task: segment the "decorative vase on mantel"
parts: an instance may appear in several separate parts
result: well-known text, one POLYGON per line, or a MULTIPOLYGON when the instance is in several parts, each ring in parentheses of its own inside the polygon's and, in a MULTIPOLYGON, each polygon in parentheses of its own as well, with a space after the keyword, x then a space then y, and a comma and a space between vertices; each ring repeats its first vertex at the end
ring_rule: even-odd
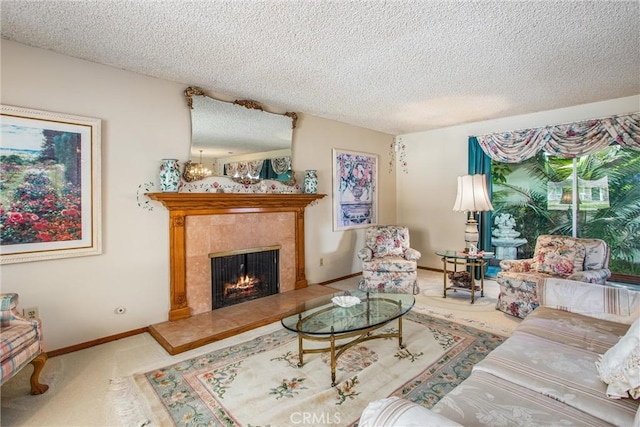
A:
POLYGON ((315 170, 305 170, 304 187, 304 194, 317 194, 318 190, 317 171, 315 170))
POLYGON ((160 190, 163 192, 178 192, 180 181, 180 174, 179 167, 177 159, 163 159, 160 168, 160 190))

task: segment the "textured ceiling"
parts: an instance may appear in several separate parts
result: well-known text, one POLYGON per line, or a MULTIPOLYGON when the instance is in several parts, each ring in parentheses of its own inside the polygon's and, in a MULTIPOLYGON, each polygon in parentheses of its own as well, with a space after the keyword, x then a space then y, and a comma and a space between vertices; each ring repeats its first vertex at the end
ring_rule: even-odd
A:
POLYGON ((116 1, 0 1, 2 36, 11 40, 127 70, 202 88, 228 98, 254 99, 278 111, 298 111, 396 135, 640 94, 640 3, 636 1, 430 1, 426 0, 316 1, 116 1))

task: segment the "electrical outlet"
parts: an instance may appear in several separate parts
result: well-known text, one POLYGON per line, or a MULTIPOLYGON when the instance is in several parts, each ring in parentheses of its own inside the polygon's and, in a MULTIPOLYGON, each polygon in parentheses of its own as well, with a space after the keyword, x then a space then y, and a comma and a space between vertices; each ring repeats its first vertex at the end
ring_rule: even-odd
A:
POLYGON ((324 258, 320 258, 319 263, 320 266, 323 266, 324 264, 324 258))
POLYGON ((34 320, 39 318, 39 311, 38 307, 29 307, 31 308, 27 308, 23 309, 23 316, 27 318, 28 319, 34 319, 34 320))

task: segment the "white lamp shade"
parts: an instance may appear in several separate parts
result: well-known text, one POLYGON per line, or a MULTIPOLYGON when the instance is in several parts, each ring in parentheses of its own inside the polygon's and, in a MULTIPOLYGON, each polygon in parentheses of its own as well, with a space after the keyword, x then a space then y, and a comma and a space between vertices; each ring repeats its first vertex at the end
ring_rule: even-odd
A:
POLYGON ((489 211, 494 209, 489 198, 486 182, 486 176, 482 174, 477 174, 473 175, 458 176, 458 186, 456 200, 453 207, 453 211, 468 211, 472 212, 489 211))

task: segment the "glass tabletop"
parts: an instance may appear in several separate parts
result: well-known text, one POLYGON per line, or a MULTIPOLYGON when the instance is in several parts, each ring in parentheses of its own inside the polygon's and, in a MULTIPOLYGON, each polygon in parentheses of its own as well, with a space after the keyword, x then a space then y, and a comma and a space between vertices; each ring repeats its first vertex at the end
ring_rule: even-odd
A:
POLYGON ((341 307, 330 300, 335 296, 342 296, 346 293, 342 291, 334 294, 324 296, 306 303, 306 309, 299 313, 282 319, 281 323, 286 329, 311 335, 327 335, 353 332, 387 323, 407 313, 415 303, 414 295, 356 291, 349 291, 350 295, 359 298, 361 302, 350 307, 341 307))
POLYGON ((490 259, 494 258, 494 252, 488 252, 480 251, 475 255, 471 255, 462 251, 450 250, 439 250, 435 251, 436 255, 449 258, 464 259, 490 259))

